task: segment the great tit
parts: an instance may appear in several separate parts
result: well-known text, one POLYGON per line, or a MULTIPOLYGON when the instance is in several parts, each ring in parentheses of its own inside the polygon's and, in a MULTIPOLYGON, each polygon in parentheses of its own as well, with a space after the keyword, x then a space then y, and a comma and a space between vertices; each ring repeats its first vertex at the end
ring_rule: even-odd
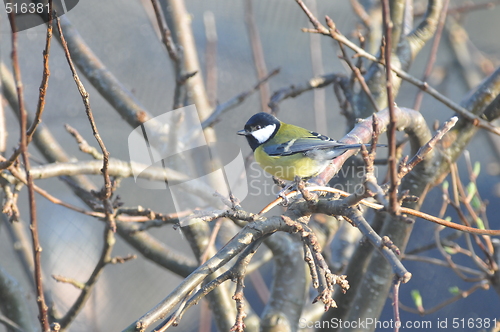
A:
POLYGON ((243 129, 236 134, 245 136, 254 153, 255 159, 264 170, 274 176, 283 180, 294 180, 296 176, 305 179, 315 176, 322 172, 332 160, 350 149, 359 149, 362 144, 343 144, 321 134, 293 125, 282 122, 272 115, 262 112, 254 115, 248 120, 243 129))

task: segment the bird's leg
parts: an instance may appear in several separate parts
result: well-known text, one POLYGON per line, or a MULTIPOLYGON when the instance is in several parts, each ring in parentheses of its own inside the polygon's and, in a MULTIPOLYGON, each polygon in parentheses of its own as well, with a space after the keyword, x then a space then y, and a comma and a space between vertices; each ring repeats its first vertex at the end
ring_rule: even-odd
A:
POLYGON ((274 176, 272 177, 274 184, 283 189, 286 185, 286 181, 285 181, 274 176))
POLYGON ((283 206, 288 206, 290 202, 287 196, 287 194, 290 190, 294 188, 295 184, 294 182, 291 182, 288 184, 279 192, 277 197, 281 197, 283 200, 284 201, 280 204, 283 206))
POLYGON ((287 191, 292 187, 294 183, 292 182, 293 183, 287 185, 286 181, 285 181, 274 176, 272 176, 274 184, 281 188, 280 192, 278 193, 277 198, 281 197, 283 200, 284 201, 280 204, 283 206, 287 206, 289 203, 289 201, 287 197, 286 196, 287 191))

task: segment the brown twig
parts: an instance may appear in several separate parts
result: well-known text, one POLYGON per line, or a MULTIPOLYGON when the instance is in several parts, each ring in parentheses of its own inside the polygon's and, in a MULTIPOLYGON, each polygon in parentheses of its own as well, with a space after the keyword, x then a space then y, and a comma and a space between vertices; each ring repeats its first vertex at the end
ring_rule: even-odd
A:
MULTIPOLYGON (((470 255, 474 262, 481 270, 487 274, 491 274, 491 270, 490 265, 485 262, 480 258, 476 255, 470 236, 466 236, 466 242, 470 252, 470 255)), ((476 243, 483 252, 487 258, 487 262, 492 262, 492 254, 488 252, 485 248, 484 244, 480 240, 477 234, 473 234, 476 243)), ((468 227, 470 226, 469 222, 461 210, 459 206, 455 206, 451 201, 450 204, 456 211, 461 221, 468 227)))
MULTIPOLYGON (((471 2, 448 9, 447 14, 459 14, 468 13, 472 11, 485 9, 488 10, 493 8, 499 4, 500 4, 500 0, 494 0, 496 1, 492 1, 483 3, 471 3, 471 2)), ((417 17, 419 16, 423 16, 425 14, 425 10, 420 12, 417 12, 413 15, 417 17)))
POLYGON ((208 257, 209 249, 211 247, 215 244, 215 241, 222 225, 223 219, 218 219, 220 220, 217 220, 212 230, 212 232, 209 239, 209 243, 200 258, 200 264, 202 264, 206 261, 208 257))
POLYGON ((394 331, 397 332, 399 331, 401 324, 401 322, 399 310, 399 290, 401 282, 398 278, 394 278, 392 290, 393 304, 392 302, 393 307, 393 311, 394 321, 395 322, 394 327, 395 325, 394 331))
MULTIPOLYGON (((26 136, 26 140, 28 146, 31 141, 34 133, 37 127, 41 122, 41 118, 45 107, 45 100, 48 84, 50 74, 49 63, 49 59, 50 49, 52 37, 52 0, 49 3, 49 18, 47 27, 45 48, 43 52, 43 73, 41 83, 39 89, 39 94, 37 108, 36 112, 35 117, 28 130, 26 136)), ((19 146, 7 161, 0 163, 0 169, 9 168, 17 159, 21 152, 21 148, 19 146)))
MULTIPOLYGON (((124 331, 143 331, 156 321, 162 319, 175 310, 182 300, 211 275, 215 271, 219 270, 238 254, 243 253, 237 259, 244 259, 247 255, 248 250, 253 250, 253 246, 277 231, 290 232, 294 230, 279 216, 275 216, 268 219, 256 216, 250 213, 240 210, 229 210, 219 214, 214 218, 225 217, 232 219, 242 219, 250 221, 259 221, 249 223, 210 259, 192 273, 169 295, 165 298, 153 309, 127 327, 124 331)), ((362 223, 363 217, 358 209, 344 206, 339 200, 320 200, 315 212, 336 215, 345 215, 359 227, 363 227, 364 231, 369 232, 375 236, 376 234, 366 222, 362 223)), ((393 252, 382 245, 382 240, 373 238, 378 250, 388 259, 396 274, 406 283, 412 275, 407 271, 393 252)), ((288 209, 284 215, 289 215, 298 220, 308 218, 307 202, 297 202, 294 210, 288 209)), ((325 291, 335 282, 345 286, 345 281, 340 277, 327 279, 323 284, 328 286, 325 291)), ((198 293, 202 295, 211 290, 206 288, 221 280, 222 274, 202 288, 198 293)), ((322 264, 316 266, 322 268, 322 264)), ((325 274, 321 273, 318 277, 325 274)))
POLYGON ((328 29, 325 28, 317 19, 303 2, 302 0, 296 0, 297 3, 308 17, 310 21, 314 27, 315 31, 324 34, 329 34, 328 29))
MULTIPOLYGON (((106 227, 104 231, 104 242, 100 258, 90 277, 82 286, 80 294, 66 314, 62 318, 57 320, 61 327, 61 329, 66 329, 69 325, 83 308, 91 293, 99 277, 103 271, 104 267, 112 262, 111 254, 115 241, 114 232, 111 227, 106 227)), ((72 285, 82 285, 76 281, 76 283, 70 282, 72 285)))
MULTIPOLYGON (((403 260, 406 260, 426 263, 444 267, 450 267, 449 262, 438 259, 431 257, 427 257, 418 255, 408 254, 404 254, 402 257, 403 260)), ((474 275, 478 277, 484 276, 484 273, 470 268, 462 265, 455 264, 455 268, 463 272, 474 275)), ((434 241, 433 246, 434 247, 436 246, 434 241)), ((443 239, 440 240, 443 241, 443 239)))
POLYGON ((175 76, 175 83, 173 110, 184 106, 184 102, 186 94, 186 89, 185 85, 188 79, 194 76, 199 71, 194 71, 182 74, 184 70, 183 59, 183 54, 177 46, 172 38, 171 32, 168 26, 160 6, 158 0, 151 0, 154 11, 160 32, 162 41, 174 66, 175 76))
POLYGON ((124 86, 104 65, 100 59, 91 50, 82 37, 71 23, 66 15, 61 15, 59 20, 65 32, 65 37, 72 55, 73 60, 83 74, 95 88, 101 96, 105 98, 127 123, 134 128, 148 121, 152 126, 152 130, 159 130, 161 125, 157 123, 151 115, 140 103, 131 92, 124 88, 124 86))
MULTIPOLYGON (((34 190, 43 197, 55 204, 60 205, 64 207, 79 213, 101 219, 106 219, 106 214, 101 212, 89 211, 79 207, 72 205, 61 200, 55 197, 43 189, 34 184, 34 190)), ((129 216, 125 216, 121 215, 116 217, 116 221, 117 220, 125 222, 144 222, 152 219, 148 216, 135 215, 129 216)), ((11 166, 9 170, 16 179, 22 184, 27 185, 27 181, 26 177, 19 171, 15 168, 11 166)), ((155 218, 159 218, 163 223, 171 217, 174 218, 174 216, 167 215, 155 214, 155 218)), ((5 160, 0 155, 0 161, 5 160)), ((190 213, 191 212, 184 212, 182 215, 190 213)), ((140 231, 141 229, 137 230, 140 231)))
MULTIPOLYGON (((486 230, 474 228, 447 221, 443 219, 409 208, 401 207, 401 213, 412 215, 435 223, 443 226, 448 227, 472 234, 487 235, 500 235, 500 230, 486 230)), ((349 197, 351 194, 336 188, 317 186, 307 186, 308 191, 322 191, 337 194, 343 197, 349 197)), ((258 214, 258 216, 264 214, 280 203, 284 198, 279 197, 262 209, 258 214)), ((383 205, 364 200, 360 200, 359 203, 371 208, 379 210, 385 209, 383 205)), ((289 199, 298 195, 299 191, 293 191, 286 194, 287 198, 289 199)))
POLYGON ((392 34, 393 24, 391 20, 389 2, 388 0, 383 0, 382 3, 383 23, 384 31, 384 60, 386 68, 386 86, 390 119, 387 132, 389 149, 388 164, 388 170, 391 183, 390 184, 388 192, 389 196, 389 212, 397 215, 399 207, 397 196, 397 189, 399 185, 399 181, 397 168, 396 147, 396 123, 394 105, 393 84, 391 59, 392 55, 392 34))
MULTIPOLYGON (((254 17, 252 2, 254 0, 244 0, 245 10, 245 24, 246 24, 250 42, 257 76, 259 80, 263 80, 268 74, 264 57, 264 53, 262 47, 262 45, 254 17)), ((268 103, 270 94, 269 89, 269 85, 265 83, 259 86, 261 101, 261 111, 265 113, 268 109, 268 103)))
POLYGON ((215 107, 217 98, 217 79, 218 75, 217 62, 217 40, 218 40, 214 13, 210 11, 206 11, 203 16, 205 30, 206 42, 207 42, 205 51, 206 73, 206 83, 207 97, 209 101, 211 107, 215 107))
POLYGON ((160 7, 158 0, 151 0, 151 1, 157 21, 160 31, 162 41, 165 46, 169 56, 174 63, 178 64, 181 60, 178 49, 172 39, 171 32, 167 24, 160 7))
MULTIPOLYGON (((417 79, 403 70, 396 67, 392 67, 391 70, 397 74, 402 79, 418 87, 442 103, 468 120, 472 122, 473 125, 487 130, 500 136, 500 129, 494 126, 487 121, 470 112, 465 108, 459 105, 443 95, 433 88, 426 82, 417 79)), ((304 32, 318 33, 329 36, 342 43, 356 52, 358 56, 364 57, 385 66, 385 62, 379 59, 361 48, 347 38, 335 29, 327 29, 314 17, 301 0, 296 0, 309 18, 315 27, 315 29, 303 29, 304 32)), ((329 17, 327 20, 331 20, 329 17)))
POLYGON ((343 77, 342 75, 334 74, 327 74, 312 78, 306 82, 301 84, 294 84, 288 87, 280 89, 274 92, 270 99, 269 106, 273 114, 276 114, 278 110, 278 104, 285 99, 289 98, 293 98, 305 92, 309 91, 313 89, 322 88, 331 84, 341 77, 343 77))
POLYGON ((218 105, 206 119, 202 123, 202 128, 204 129, 213 126, 219 119, 221 115, 233 108, 241 104, 248 97, 260 88, 261 85, 266 83, 269 79, 278 74, 279 74, 280 70, 279 68, 276 68, 254 85, 252 89, 243 92, 223 103, 218 105))
POLYGON ((110 177, 108 173, 109 153, 106 148, 105 145, 100 136, 95 122, 90 104, 89 94, 88 93, 80 80, 75 68, 65 39, 63 33, 59 19, 56 20, 61 41, 66 57, 68 63, 79 92, 82 98, 85 107, 86 113, 90 123, 93 134, 100 147, 103 154, 103 166, 101 171, 104 179, 104 186, 100 192, 99 197, 103 202, 105 210, 107 224, 114 233, 116 230, 116 225, 114 219, 114 214, 112 204, 110 200, 112 194, 113 188, 110 177))
POLYGON ((427 315, 436 312, 441 309, 461 299, 466 298, 476 291, 480 289, 486 289, 490 288, 486 281, 482 281, 473 285, 472 287, 465 291, 459 291, 459 293, 451 298, 429 309, 421 310, 415 309, 402 304, 402 303, 399 304, 402 309, 408 312, 417 314, 422 315, 427 315))
POLYGON ((236 288, 234 296, 231 298, 236 301, 237 314, 234 325, 229 331, 240 332, 244 332, 245 327, 244 320, 247 315, 243 309, 244 307, 244 296, 243 292, 244 286, 244 275, 238 275, 236 278, 236 288))
POLYGON ((36 287, 36 297, 39 313, 39 321, 43 332, 50 332, 48 316, 48 308, 46 304, 43 288, 41 257, 42 248, 39 240, 34 184, 30 172, 30 162, 27 147, 28 142, 27 137, 27 114, 24 106, 23 87, 17 52, 18 47, 17 40, 17 35, 15 21, 15 14, 13 10, 9 15, 9 19, 12 31, 12 51, 11 55, 15 80, 17 89, 17 93, 20 117, 20 152, 23 159, 26 175, 28 190, 30 218, 30 227, 32 235, 34 266, 34 275, 36 287))
MULTIPOLYGON (((39 194, 53 203, 63 206, 77 212, 96 217, 103 216, 105 215, 99 213, 85 210, 64 202, 53 196, 46 191, 39 187, 34 184, 34 190, 39 194)), ((14 168, 12 167, 8 169, 12 174, 17 179, 26 185, 28 185, 28 181, 26 176, 23 176, 23 174, 14 168)))
POLYGON ((439 235, 443 228, 441 227, 436 227, 434 234, 435 241, 436 247, 444 258, 448 264, 448 265, 455 273, 458 276, 463 280, 467 282, 478 281, 477 279, 482 280, 484 279, 484 275, 481 276, 477 278, 470 278, 464 275, 457 266, 453 260, 450 254, 447 253, 443 246, 439 235))
MULTIPOLYGON (((447 15, 448 6, 449 4, 449 0, 444 0, 443 6, 441 10, 440 16, 437 27, 429 57, 424 73, 422 77, 422 81, 426 81, 430 75, 434 65, 442 34, 447 15)), ((418 111, 420 108, 423 99, 424 91, 420 89, 416 96, 413 109, 418 111)))
POLYGON ((98 151, 97 149, 89 145, 87 141, 83 138, 77 130, 69 125, 70 124, 65 124, 65 128, 76 140, 78 144, 80 151, 81 151, 90 155, 95 159, 98 160, 103 160, 103 154, 99 152, 98 151))
MULTIPOLYGON (((250 243, 238 258, 235 264, 228 270, 202 287, 191 296, 186 296, 185 300, 173 314, 166 318, 162 324, 155 331, 163 331, 170 326, 178 324, 187 310, 194 305, 195 305, 205 296, 227 280, 240 280, 242 281, 245 276, 247 267, 251 259, 262 242, 267 236, 262 237, 264 238, 260 238, 254 242, 250 243)), ((232 299, 236 301, 238 309, 238 313, 241 319, 237 318, 233 327, 241 327, 242 320, 241 316, 246 314, 242 311, 242 305, 243 293, 242 295, 232 299)), ((236 296, 239 293, 235 293, 236 296)))
MULTIPOLYGON (((457 188, 458 193, 459 191, 459 196, 458 200, 464 203, 464 205, 473 219, 476 224, 477 224, 478 217, 467 198, 467 195, 464 189, 461 181, 458 174, 458 169, 454 163, 454 167, 451 168, 451 172, 455 174, 455 178, 456 180, 454 184, 457 188)), ((481 238, 485 241, 486 245, 482 242, 480 237, 474 235, 474 239, 479 248, 481 249, 489 262, 493 262, 492 253, 493 255, 493 248, 491 243, 491 239, 487 237, 481 238)), ((489 267, 485 267, 482 260, 475 254, 474 249, 471 242, 469 237, 466 237, 467 244, 472 254, 475 263, 486 272, 489 267)), ((460 208, 460 205, 450 202, 450 204, 456 211, 459 217, 462 221, 465 226, 471 226, 468 220, 460 208)))
MULTIPOLYGON (((428 142, 420 148, 416 154, 407 162, 405 162, 399 167, 398 176, 401 179, 412 170, 419 163, 426 157, 429 152, 434 149, 436 144, 443 138, 443 136, 453 128, 458 120, 458 117, 454 116, 449 120, 445 122, 442 126, 428 142)), ((384 184, 383 187, 387 187, 384 184)))
POLYGON ((315 233, 305 224, 298 221, 295 221, 284 215, 280 216, 286 224, 290 227, 292 233, 299 233, 305 246, 309 248, 305 257, 311 271, 311 275, 313 278, 313 284, 316 283, 318 290, 318 296, 313 300, 313 304, 319 300, 323 302, 325 311, 329 310, 330 307, 338 307, 332 297, 334 289, 334 285, 338 284, 344 292, 349 289, 349 285, 346 279, 346 276, 339 276, 332 274, 321 252, 322 250, 315 233))
POLYGON ((361 73, 360 69, 356 66, 353 65, 347 53, 343 44, 339 42, 338 43, 340 48, 343 55, 342 59, 345 61, 353 73, 360 84, 362 89, 368 97, 374 109, 377 113, 379 110, 379 108, 362 74, 361 73))
POLYGON ((58 275, 52 275, 52 278, 58 282, 65 283, 69 284, 80 290, 82 290, 85 288, 85 284, 76 280, 76 279, 66 277, 58 275))
POLYGON ((350 0, 351 7, 352 7, 355 14, 359 17, 366 29, 370 29, 371 24, 371 20, 372 20, 370 16, 366 11, 364 7, 360 4, 358 0, 350 0))
MULTIPOLYGON (((325 89, 316 89, 313 91, 314 107, 314 111, 315 127, 316 131, 324 135, 328 135, 328 130, 325 100, 325 89)), ((309 40, 311 60, 311 64, 313 76, 319 76, 324 74, 324 69, 323 65, 322 52, 321 36, 311 34, 309 40)), ((317 11, 317 0, 310 0, 309 3, 311 9, 315 14, 317 11)))

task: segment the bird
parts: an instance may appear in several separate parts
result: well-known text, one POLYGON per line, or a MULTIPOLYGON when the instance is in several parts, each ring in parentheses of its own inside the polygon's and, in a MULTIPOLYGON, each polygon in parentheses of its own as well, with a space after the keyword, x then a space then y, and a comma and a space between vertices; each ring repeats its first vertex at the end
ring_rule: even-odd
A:
POLYGON ((332 160, 349 150, 361 148, 361 144, 347 144, 336 141, 326 136, 295 125, 284 123, 271 114, 260 112, 252 116, 246 123, 243 130, 237 131, 238 135, 245 136, 249 145, 253 151, 255 159, 262 169, 273 176, 282 180, 292 181, 298 176, 304 181, 319 174, 329 165, 332 160))

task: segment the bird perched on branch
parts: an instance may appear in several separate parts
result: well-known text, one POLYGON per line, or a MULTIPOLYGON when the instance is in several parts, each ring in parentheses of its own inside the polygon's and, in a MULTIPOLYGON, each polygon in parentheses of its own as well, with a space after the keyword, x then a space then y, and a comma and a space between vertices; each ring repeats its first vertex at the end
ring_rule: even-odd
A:
POLYGON ((262 112, 254 115, 248 120, 243 129, 236 134, 245 136, 254 153, 255 159, 264 170, 274 176, 283 180, 294 180, 296 176, 305 179, 315 176, 322 172, 333 159, 351 149, 359 149, 362 144, 345 144, 334 140, 328 137, 297 126, 282 122, 272 115, 262 112))

